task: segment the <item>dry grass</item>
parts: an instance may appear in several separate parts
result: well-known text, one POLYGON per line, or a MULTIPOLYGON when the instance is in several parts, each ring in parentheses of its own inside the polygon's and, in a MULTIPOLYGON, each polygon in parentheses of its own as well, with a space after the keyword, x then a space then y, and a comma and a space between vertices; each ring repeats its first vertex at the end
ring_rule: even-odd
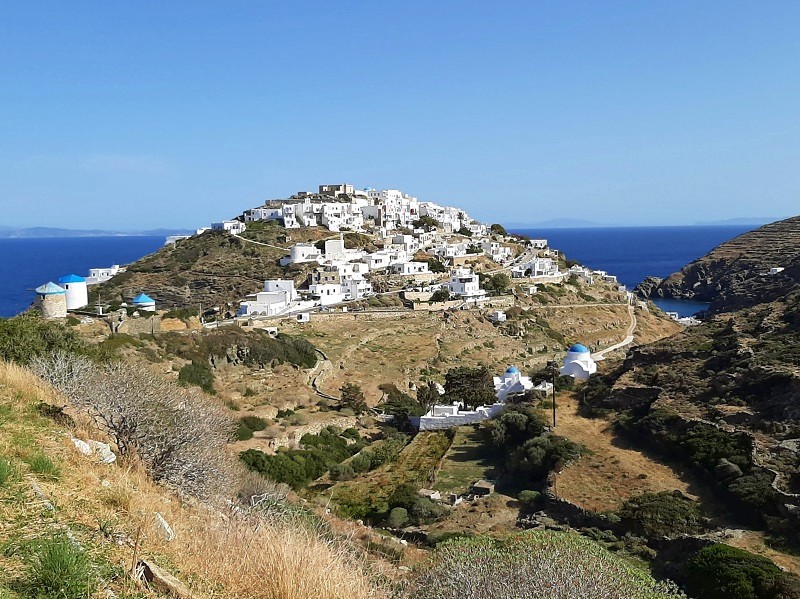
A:
MULTIPOLYGON (((151 482, 135 462, 109 465, 98 464, 77 452, 70 441, 70 433, 37 413, 35 406, 40 401, 58 402, 52 391, 44 387, 33 374, 15 365, 0 363, 0 455, 10 459, 17 472, 0 490, 0 546, 9 547, 54 531, 69 529, 97 560, 107 562, 119 573, 128 572, 133 555, 133 540, 140 536, 139 556, 155 560, 191 587, 195 597, 219 598, 322 599, 344 597, 362 598, 382 596, 368 571, 369 563, 348 539, 308 527, 257 520, 182 499, 151 482), (37 485, 56 510, 47 510, 29 482, 36 476, 30 473, 23 459, 34 451, 43 453, 62 469, 59 480, 37 479, 37 485), (167 541, 156 520, 159 513, 175 531, 175 540, 167 541)), ((21 575, 24 563, 14 551, 0 552, 0 587, 21 575)), ((108 585, 116 592, 130 595, 131 583, 123 574, 108 585)))
POLYGON ((571 394, 563 393, 557 398, 558 416, 556 433, 583 445, 592 452, 565 469, 557 478, 556 489, 557 494, 587 509, 600 511, 617 509, 625 499, 649 491, 653 492, 678 490, 691 497, 696 497, 690 490, 689 480, 668 466, 627 445, 613 435, 610 422, 604 419, 588 419, 577 414, 577 402, 571 394))

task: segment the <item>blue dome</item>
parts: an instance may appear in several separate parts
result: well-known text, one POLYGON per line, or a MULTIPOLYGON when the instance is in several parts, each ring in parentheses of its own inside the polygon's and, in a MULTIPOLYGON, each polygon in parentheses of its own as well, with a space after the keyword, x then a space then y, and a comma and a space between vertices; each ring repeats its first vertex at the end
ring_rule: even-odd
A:
POLYGON ((49 282, 46 284, 36 288, 35 291, 38 294, 43 295, 47 295, 64 294, 65 290, 52 282, 49 282))
POLYGON ((590 353, 590 350, 586 347, 579 343, 577 343, 570 347, 568 351, 572 353, 590 353))
POLYGON ((506 373, 507 374, 519 374, 520 371, 519 370, 516 366, 511 366, 507 368, 506 373))
POLYGON ((82 277, 78 276, 74 274, 70 274, 59 279, 59 283, 81 283, 81 282, 85 283, 86 279, 82 277))

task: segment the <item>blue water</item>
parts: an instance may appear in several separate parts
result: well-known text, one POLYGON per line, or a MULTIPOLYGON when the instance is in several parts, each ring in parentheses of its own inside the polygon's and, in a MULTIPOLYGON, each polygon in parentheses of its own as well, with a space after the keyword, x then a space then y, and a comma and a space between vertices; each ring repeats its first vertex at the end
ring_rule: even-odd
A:
MULTIPOLYGON (((563 252, 566 256, 594 269, 605 270, 617 276, 619 281, 632 289, 648 275, 665 277, 725 241, 754 228, 745 226, 720 227, 664 227, 514 230, 532 237, 547 237, 551 246, 563 252)), ((160 248, 164 242, 164 237, 131 237, 118 237, 15 239, 0 239, 0 317, 9 317, 26 309, 34 298, 33 288, 71 273, 86 276, 90 268, 130 263, 160 248)), ((662 309, 678 311, 681 316, 690 315, 705 307, 704 303, 657 300, 662 309)))
MULTIPOLYGON (((561 251, 567 257, 593 269, 604 270, 616 277, 631 290, 649 275, 666 277, 692 261, 703 256, 716 246, 756 227, 752 226, 714 226, 708 227, 690 226, 686 227, 636 227, 614 228, 550 229, 523 229, 512 231, 536 238, 547 238, 550 246, 561 251)), ((705 308, 708 304, 675 300, 659 300, 655 302, 664 310, 676 311, 682 316, 689 316, 705 308)))
POLYGON ((59 278, 72 273, 87 277, 89 268, 108 267, 112 265, 129 263, 157 250, 164 244, 165 237, 135 236, 119 236, 113 237, 0 239, 0 313, 0 317, 10 317, 28 308, 34 298, 33 289, 49 281, 57 282, 59 278))

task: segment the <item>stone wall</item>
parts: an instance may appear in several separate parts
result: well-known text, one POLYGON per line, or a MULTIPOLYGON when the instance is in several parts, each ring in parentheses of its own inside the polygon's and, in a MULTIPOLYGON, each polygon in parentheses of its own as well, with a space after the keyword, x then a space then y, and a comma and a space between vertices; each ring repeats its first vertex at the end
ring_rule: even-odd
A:
POLYGON ((161 317, 156 315, 148 317, 126 318, 120 322, 115 316, 111 324, 114 328, 114 332, 132 335, 157 333, 161 331, 161 317))

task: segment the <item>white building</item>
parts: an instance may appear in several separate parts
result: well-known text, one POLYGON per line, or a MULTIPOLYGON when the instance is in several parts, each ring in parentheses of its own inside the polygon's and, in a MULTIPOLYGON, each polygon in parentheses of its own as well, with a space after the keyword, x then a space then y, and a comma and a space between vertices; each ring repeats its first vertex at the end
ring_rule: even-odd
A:
POLYGON ((212 223, 212 230, 223 230, 228 232, 233 235, 238 235, 242 233, 246 230, 246 224, 237 220, 229 220, 216 223, 212 223))
POLYGON ((392 272, 395 274, 403 276, 409 276, 423 274, 429 274, 429 266, 427 262, 413 262, 404 262, 393 264, 391 268, 392 272))
POLYGON ((575 343, 569 350, 564 359, 562 368, 560 370, 561 376, 571 376, 576 379, 585 381, 598 370, 595 361, 592 359, 590 350, 580 343, 575 343))
POLYGON ((504 310, 496 310, 490 314, 490 320, 495 323, 502 323, 507 321, 507 316, 504 310))
POLYGON ((530 239, 527 244, 534 249, 543 249, 547 248, 548 244, 547 239, 530 239))
POLYGON ((512 267, 512 277, 556 277, 562 275, 558 269, 558 262, 548 257, 538 257, 526 263, 512 267))
POLYGON ((324 253, 312 243, 298 243, 290 247, 290 255, 280 260, 281 267, 291 264, 311 262, 323 263, 324 259, 324 253))
POLYGON ((457 401, 450 405, 442 404, 435 405, 423 416, 410 418, 410 423, 421 431, 444 429, 462 425, 476 423, 495 416, 503 410, 507 398, 512 395, 526 392, 534 388, 529 378, 521 376, 518 369, 511 365, 501 377, 493 377, 494 385, 497 401, 491 405, 479 406, 474 410, 463 410, 457 401))
POLYGON ((478 275, 473 273, 470 269, 464 268, 460 268, 454 270, 448 283, 445 284, 451 294, 467 300, 478 300, 486 297, 486 292, 480 286, 480 281, 478 275))
POLYGON ((87 306, 88 302, 88 297, 87 282, 85 278, 72 274, 59 278, 59 285, 65 290, 66 304, 67 310, 76 310, 87 306))
POLYGON ((126 271, 118 265, 112 265, 112 267, 106 268, 94 268, 89 270, 89 275, 86 279, 87 285, 98 284, 107 281, 117 274, 126 271))
POLYGON ((510 366, 501 377, 493 377, 493 379, 496 395, 500 403, 505 403, 510 395, 524 394, 533 389, 534 385, 529 377, 522 376, 518 368, 514 366, 510 366))
POLYGON ((338 303, 345 301, 345 297, 343 292, 341 283, 322 283, 309 285, 309 291, 312 295, 314 299, 318 301, 321 305, 325 306, 338 303))

